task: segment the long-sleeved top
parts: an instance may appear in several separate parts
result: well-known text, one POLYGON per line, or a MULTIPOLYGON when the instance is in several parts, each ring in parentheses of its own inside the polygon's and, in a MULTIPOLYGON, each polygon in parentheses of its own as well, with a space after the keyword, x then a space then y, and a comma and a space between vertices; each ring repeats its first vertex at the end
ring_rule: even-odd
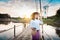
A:
POLYGON ((30 23, 30 27, 32 28, 36 28, 36 30, 40 30, 40 24, 43 24, 43 22, 37 19, 33 20, 31 20, 30 23))

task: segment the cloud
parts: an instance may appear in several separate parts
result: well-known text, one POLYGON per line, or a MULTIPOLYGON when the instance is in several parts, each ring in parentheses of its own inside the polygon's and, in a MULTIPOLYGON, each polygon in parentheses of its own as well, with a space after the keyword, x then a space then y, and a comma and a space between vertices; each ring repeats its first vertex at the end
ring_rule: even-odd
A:
MULTIPOLYGON (((14 17, 21 16, 25 15, 24 14, 25 12, 28 16, 28 12, 30 16, 32 12, 36 11, 36 7, 35 0, 10 0, 6 2, 1 1, 3 2, 0 1, 0 13, 7 13, 14 17)), ((47 1, 43 1, 42 6, 43 6, 47 4, 49 2, 47 1)), ((53 7, 54 9, 54 6, 52 7, 50 5, 49 9, 50 10, 52 10, 53 7), (51 9, 50 8, 51 7, 51 9)), ((39 5, 39 3, 37 4, 39 5)), ((38 7, 39 10, 39 6, 38 7)), ((48 11, 50 12, 52 11, 48 11)), ((37 0, 37 2, 38 2, 38 1, 37 0)), ((42 8, 43 8, 44 7, 42 7, 42 8)), ((57 10, 57 7, 56 8, 57 10)))
POLYGON ((57 10, 60 8, 60 5, 57 5, 49 7, 48 11, 47 16, 51 16, 56 15, 57 10))
POLYGON ((21 16, 23 16, 25 12, 27 14, 33 11, 34 11, 34 6, 32 2, 31 1, 31 5, 30 2, 28 2, 21 0, 12 0, 8 2, 0 2, 0 13, 7 13, 14 17, 21 16), (32 8, 31 6, 32 4, 32 8))

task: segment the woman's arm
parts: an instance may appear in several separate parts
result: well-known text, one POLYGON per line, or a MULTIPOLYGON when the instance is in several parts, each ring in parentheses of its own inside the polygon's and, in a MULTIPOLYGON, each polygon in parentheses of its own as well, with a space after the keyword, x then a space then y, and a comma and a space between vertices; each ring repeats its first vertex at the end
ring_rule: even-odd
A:
POLYGON ((39 24, 42 25, 43 25, 43 21, 39 21, 39 24))

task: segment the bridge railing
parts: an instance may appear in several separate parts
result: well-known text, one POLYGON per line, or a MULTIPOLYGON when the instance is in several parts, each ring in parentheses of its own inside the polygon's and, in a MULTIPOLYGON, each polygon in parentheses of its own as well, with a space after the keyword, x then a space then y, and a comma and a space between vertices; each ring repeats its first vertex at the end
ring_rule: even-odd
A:
POLYGON ((10 40, 16 38, 20 33, 17 35, 16 34, 16 27, 22 26, 20 25, 16 26, 15 24, 14 27, 9 30, 14 29, 13 33, 14 35, 7 40, 10 40))
POLYGON ((14 34, 10 37, 6 39, 10 40, 14 38, 20 34, 17 34, 16 36, 16 28, 22 25, 16 25, 18 26, 14 25, 14 27, 4 30, 1 32, 0 33, 2 33, 0 34, 7 33, 11 30, 13 29, 13 33, 11 34, 14 34))
MULTIPOLYGON (((16 26, 15 24, 14 27, 8 29, 0 33, 2 33, 13 29, 13 35, 9 38, 7 39, 9 40, 14 39, 20 35, 21 35, 22 32, 17 35, 16 34, 16 27, 22 26, 20 25, 16 26)), ((51 38, 44 30, 44 33, 48 36, 50 40, 53 40, 53 38, 51 38)), ((23 25, 26 26, 26 24, 23 25)))

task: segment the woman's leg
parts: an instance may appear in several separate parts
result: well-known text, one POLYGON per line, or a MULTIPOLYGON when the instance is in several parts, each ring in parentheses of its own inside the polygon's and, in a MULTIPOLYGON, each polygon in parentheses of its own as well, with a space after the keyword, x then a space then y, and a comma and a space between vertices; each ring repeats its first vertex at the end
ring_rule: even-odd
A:
POLYGON ((39 31, 37 31, 36 36, 36 40, 39 40, 40 39, 40 35, 39 31))
POLYGON ((36 33, 36 35, 32 35, 32 40, 39 40, 40 38, 40 34, 38 30, 36 33))

